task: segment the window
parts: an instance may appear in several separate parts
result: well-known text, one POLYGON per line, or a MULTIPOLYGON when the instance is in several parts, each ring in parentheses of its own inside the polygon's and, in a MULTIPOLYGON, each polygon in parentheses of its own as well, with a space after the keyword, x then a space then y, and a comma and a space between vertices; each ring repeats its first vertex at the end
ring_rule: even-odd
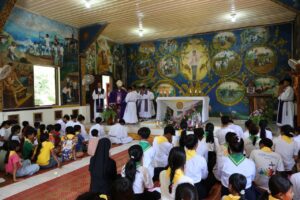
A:
POLYGON ((52 105, 56 104, 56 75, 56 71, 54 67, 38 66, 34 65, 34 100, 35 106, 41 106, 52 105))

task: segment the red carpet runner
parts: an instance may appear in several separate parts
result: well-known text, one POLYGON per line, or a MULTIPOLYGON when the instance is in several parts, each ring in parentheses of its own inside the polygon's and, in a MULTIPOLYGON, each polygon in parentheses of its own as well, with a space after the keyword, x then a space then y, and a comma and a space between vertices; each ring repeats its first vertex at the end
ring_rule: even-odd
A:
MULTIPOLYGON (((69 200, 73 200, 80 194, 89 190, 90 180, 90 175, 88 170, 88 166, 79 169, 39 185, 12 196, 6 199, 13 200, 17 199, 28 200, 56 200, 60 199, 69 200)), ((111 157, 116 161, 118 172, 119 172, 124 164, 126 163, 128 159, 127 150, 119 153, 111 157)))

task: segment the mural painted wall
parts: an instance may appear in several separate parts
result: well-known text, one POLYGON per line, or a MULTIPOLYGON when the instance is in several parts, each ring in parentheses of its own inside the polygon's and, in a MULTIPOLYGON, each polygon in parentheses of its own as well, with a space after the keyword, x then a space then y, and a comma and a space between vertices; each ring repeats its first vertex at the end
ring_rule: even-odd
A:
POLYGON ((248 100, 246 93, 246 88, 249 82, 254 82, 259 92, 266 94, 275 94, 277 90, 278 82, 288 71, 287 59, 291 56, 292 30, 292 24, 288 23, 282 25, 258 27, 221 32, 194 35, 187 37, 154 41, 135 44, 126 44, 128 72, 128 86, 133 84, 151 86, 157 96, 206 95, 210 96, 211 114, 217 116, 221 113, 230 113, 241 117, 249 115, 248 100))
POLYGON ((113 76, 114 80, 122 80, 125 84, 127 80, 126 58, 125 49, 124 45, 116 43, 112 41, 106 37, 100 35, 95 42, 90 45, 86 52, 86 74, 96 75, 105 74, 109 74, 113 76))
POLYGON ((3 30, 0 34, 0 66, 8 65, 12 65, 12 71, 4 82, 4 109, 30 107, 34 107, 33 88, 33 65, 55 66, 60 67, 62 92, 62 100, 63 104, 70 104, 79 103, 79 78, 78 55, 78 30, 74 28, 26 11, 22 9, 15 7, 12 12, 3 30))

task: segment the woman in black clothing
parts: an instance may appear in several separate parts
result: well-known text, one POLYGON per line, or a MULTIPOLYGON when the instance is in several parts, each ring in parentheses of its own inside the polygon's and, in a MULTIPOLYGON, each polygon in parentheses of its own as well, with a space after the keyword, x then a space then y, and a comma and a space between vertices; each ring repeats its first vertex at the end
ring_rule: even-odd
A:
POLYGON ((89 169, 91 178, 90 191, 91 192, 93 192, 101 194, 105 194, 109 196, 111 195, 111 189, 113 181, 117 178, 117 171, 116 164, 114 160, 110 158, 109 151, 111 147, 111 143, 109 139, 107 138, 102 138, 104 139, 100 139, 98 143, 97 148, 93 157, 91 157, 90 162, 89 169))

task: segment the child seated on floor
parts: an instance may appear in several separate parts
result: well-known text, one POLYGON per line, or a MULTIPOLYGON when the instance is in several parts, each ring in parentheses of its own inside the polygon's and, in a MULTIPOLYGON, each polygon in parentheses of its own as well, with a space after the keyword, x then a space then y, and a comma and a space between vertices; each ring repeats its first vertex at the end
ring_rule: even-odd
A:
POLYGON ((237 199, 241 200, 245 200, 245 193, 247 181, 246 177, 241 174, 235 173, 236 174, 232 174, 229 178, 229 187, 228 185, 229 192, 230 194, 222 197, 222 200, 233 200, 237 199))
POLYGON ((87 143, 81 133, 81 126, 79 125, 75 125, 74 128, 75 133, 76 137, 76 143, 77 141, 75 148, 76 153, 76 157, 78 158, 82 157, 87 150, 87 143))
POLYGON ((199 200, 198 195, 197 188, 196 190, 195 186, 189 183, 182 183, 177 186, 175 196, 175 200, 199 200))
POLYGON ((100 137, 99 139, 98 135, 98 131, 97 129, 93 129, 91 132, 91 137, 89 138, 88 147, 88 155, 93 156, 95 153, 100 137))
POLYGON ((300 151, 299 149, 298 155, 297 168, 296 166, 298 173, 293 174, 290 179, 293 186, 294 198, 296 200, 296 199, 300 199, 300 151))
POLYGON ((16 140, 20 143, 21 143, 22 135, 20 134, 21 130, 21 127, 18 125, 13 125, 11 129, 11 134, 9 136, 7 141, 16 140))
POLYGON ((143 166, 147 168, 151 177, 151 179, 154 175, 154 161, 155 153, 153 148, 149 142, 148 140, 151 132, 149 128, 147 127, 143 127, 138 130, 138 134, 141 138, 139 145, 142 147, 143 151, 143 166))
POLYGON ((46 130, 49 135, 49 141, 53 143, 54 146, 55 144, 55 137, 53 133, 54 129, 54 126, 52 124, 48 124, 46 127, 46 130))
POLYGON ((126 125, 125 127, 125 122, 122 118, 121 120, 120 118, 119 123, 118 123, 112 126, 111 126, 108 136, 109 134, 109 139, 110 139, 112 143, 119 144, 125 144, 131 142, 133 140, 132 138, 128 136, 128 131, 126 125))
POLYGON ((198 145, 196 150, 197 154, 205 158, 206 161, 208 161, 208 149, 206 141, 204 135, 205 137, 205 132, 204 132, 203 128, 195 128, 194 131, 194 133, 198 140, 198 145))
POLYGON ((154 186, 152 179, 147 168, 142 164, 143 152, 142 147, 139 145, 133 145, 128 149, 129 159, 122 171, 122 176, 127 178, 131 181, 134 193, 134 199, 139 200, 156 200, 160 199, 160 195, 157 191, 151 192, 150 193, 147 189, 153 188, 154 186))
POLYGON ((96 129, 98 132, 98 137, 99 137, 101 138, 106 136, 104 129, 105 128, 101 125, 102 119, 101 117, 97 117, 95 120, 96 124, 94 125, 90 128, 90 132, 89 134, 91 135, 92 130, 96 129))
POLYGON ((77 142, 77 140, 75 134, 74 128, 69 126, 69 127, 66 128, 66 135, 61 138, 62 143, 61 147, 62 145, 61 155, 62 153, 62 162, 67 161, 72 159, 76 160, 76 151, 75 146, 77 142))
POLYGON ((54 125, 53 135, 55 139, 55 146, 60 146, 61 138, 60 136, 61 124, 58 123, 54 125))
POLYGON ((208 174, 207 163, 204 157, 200 155, 196 152, 197 147, 199 144, 197 136, 193 134, 191 134, 186 136, 185 144, 186 160, 185 169, 184 171, 186 176, 192 179, 195 186, 197 188, 199 199, 204 199, 208 194, 207 188, 206 187, 203 183, 203 182, 207 177, 208 174))
POLYGON ((249 129, 249 137, 244 139, 245 144, 245 148, 246 156, 249 157, 252 151, 258 149, 259 149, 259 143, 261 139, 259 135, 258 136, 259 131, 258 127, 254 124, 252 124, 249 129))
POLYGON ((5 169, 6 173, 13 175, 13 180, 14 182, 18 181, 17 178, 18 177, 28 176, 32 175, 38 171, 39 171, 39 165, 35 164, 31 164, 31 161, 27 159, 22 161, 17 152, 18 151, 20 147, 20 143, 18 141, 14 140, 13 140, 8 143, 8 150, 5 161, 6 165, 5 164, 5 169))
MULTIPOLYGON (((260 200, 292 200, 294 195, 293 194, 293 189, 292 191, 293 186, 289 179, 279 174, 272 176, 269 181, 269 189, 270 193, 266 192, 260 197, 260 200)), ((295 198, 294 198, 295 200, 297 199, 295 198)))
POLYGON ((25 130, 24 135, 25 138, 22 150, 22 157, 24 160, 29 159, 31 161, 35 146, 34 145, 35 136, 35 132, 34 128, 30 126, 25 130))
POLYGON ((40 135, 40 141, 38 144, 38 145, 35 150, 34 155, 33 161, 37 163, 40 167, 42 169, 46 169, 51 168, 57 166, 57 167, 61 167, 61 159, 57 157, 57 156, 54 150, 55 147, 54 146, 49 140, 49 135, 48 133, 44 133, 40 135))
POLYGON ((153 179, 154 181, 158 180, 160 172, 166 168, 168 164, 168 159, 170 151, 172 148, 173 147, 172 142, 172 138, 175 134, 175 130, 173 126, 169 125, 167 125, 164 129, 164 135, 160 136, 156 136, 154 139, 153 144, 154 152, 155 150, 154 165, 155 169, 154 170, 154 175, 153 179))
POLYGON ((74 124, 74 126, 78 124, 79 125, 81 126, 81 134, 85 141, 87 142, 89 139, 89 134, 88 134, 84 125, 85 118, 84 116, 80 114, 77 119, 77 123, 74 124))

